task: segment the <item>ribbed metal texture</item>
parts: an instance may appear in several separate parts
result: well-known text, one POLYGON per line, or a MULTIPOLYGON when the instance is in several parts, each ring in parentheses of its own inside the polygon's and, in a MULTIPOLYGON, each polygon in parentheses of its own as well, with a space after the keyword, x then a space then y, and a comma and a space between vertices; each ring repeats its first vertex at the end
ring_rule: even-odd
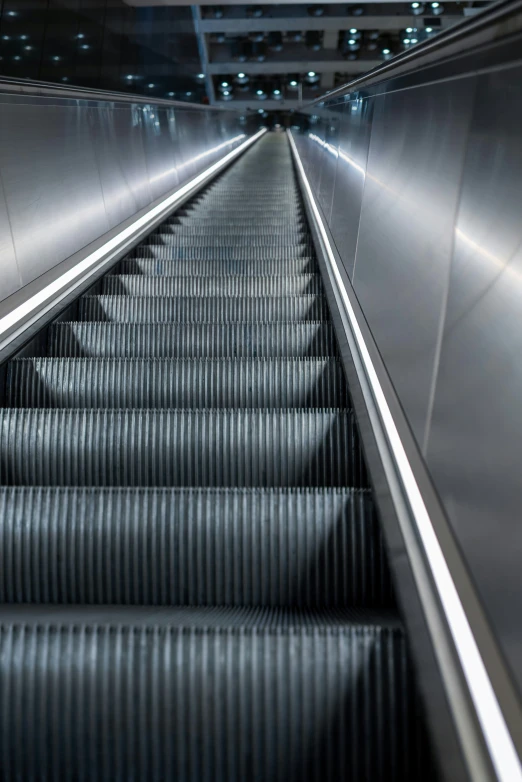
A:
POLYGON ((262 323, 196 324, 161 324, 77 323, 55 323, 49 328, 48 347, 49 355, 57 357, 182 357, 237 358, 260 357, 326 357, 336 355, 337 350, 331 325, 327 323, 266 324, 262 323))
POLYGON ((285 138, 276 134, 267 136, 161 226, 66 311, 71 322, 55 322, 17 359, 6 367, 0 425, 0 779, 34 782, 153 780, 159 782, 429 782, 433 770, 379 526, 332 326, 285 138))
POLYGON ((0 485, 103 486, 317 486, 367 486, 367 480, 353 414, 348 410, 294 411, 190 411, 34 410, 0 409, 0 485))
POLYGON ((392 593, 379 529, 368 492, 345 490, 177 490, 49 489, 0 489, 0 602, 145 604, 152 605, 253 605, 299 607, 340 606, 391 607, 392 593))
POLYGON ((252 275, 265 276, 297 275, 317 272, 317 264, 313 259, 303 258, 286 261, 265 260, 261 261, 241 260, 237 261, 229 260, 204 260, 192 261, 175 260, 171 261, 159 259, 133 258, 122 261, 118 267, 118 273, 125 274, 153 276, 208 276, 227 275, 248 277, 252 275))
POLYGON ((345 406, 348 402, 348 394, 342 368, 336 360, 316 359, 277 360, 189 359, 176 360, 132 359, 59 359, 36 358, 15 360, 9 364, 6 401, 8 407, 131 408, 323 408, 345 406))
POLYGON ((109 294, 126 294, 144 296, 277 296, 300 294, 322 294, 322 287, 319 274, 299 274, 301 275, 257 276, 246 277, 239 275, 203 276, 199 277, 193 276, 182 277, 176 276, 110 275, 103 278, 99 284, 100 293, 109 294))
POLYGON ((299 321, 319 321, 328 320, 329 314, 325 297, 305 294, 297 296, 272 297, 141 297, 120 295, 112 296, 103 295, 82 297, 78 302, 76 319, 83 321, 114 321, 134 323, 160 322, 181 323, 199 322, 216 323, 246 322, 287 323, 299 321))
MULTIPOLYGON (((144 243, 134 252, 137 257, 145 257, 178 260, 227 260, 234 261, 257 260, 269 260, 290 261, 302 257, 311 258, 311 248, 307 245, 291 245, 284 247, 258 247, 250 246, 242 248, 222 246, 176 248, 164 244, 152 243, 144 243)), ((255 213, 249 219, 256 220, 255 213)))
POLYGON ((181 782, 314 781, 349 779, 397 781, 426 778, 419 764, 419 720, 403 635, 397 627, 346 626, 340 616, 332 628, 243 629, 227 627, 227 613, 223 613, 221 630, 180 626, 143 628, 132 623, 132 612, 125 625, 105 626, 83 623, 80 611, 75 624, 21 624, 0 626, 0 686, 3 706, 10 718, 3 723, 1 737, 3 779, 177 780, 181 782))

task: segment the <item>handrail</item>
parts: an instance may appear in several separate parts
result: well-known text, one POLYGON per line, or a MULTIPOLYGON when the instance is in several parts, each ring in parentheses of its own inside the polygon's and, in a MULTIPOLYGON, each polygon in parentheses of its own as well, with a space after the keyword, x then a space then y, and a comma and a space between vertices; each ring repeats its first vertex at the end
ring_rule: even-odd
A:
POLYGON ((442 57, 465 53, 481 44, 491 43, 516 32, 515 26, 506 26, 506 21, 518 17, 518 27, 522 30, 522 0, 502 0, 481 11, 471 18, 467 18, 429 40, 420 43, 351 81, 301 106, 303 109, 335 99, 354 92, 365 86, 382 81, 392 76, 399 76, 416 71, 442 57))
MULTIPOLYGON (((63 85, 42 81, 16 78, 1 76, 0 81, 0 93, 12 93, 29 96, 70 98, 75 99, 114 101, 129 103, 152 104, 173 107, 189 108, 193 110, 212 111, 218 111, 226 107, 219 107, 182 101, 178 101, 152 96, 130 93, 63 85)), ((226 106, 227 111, 234 107, 226 106)))

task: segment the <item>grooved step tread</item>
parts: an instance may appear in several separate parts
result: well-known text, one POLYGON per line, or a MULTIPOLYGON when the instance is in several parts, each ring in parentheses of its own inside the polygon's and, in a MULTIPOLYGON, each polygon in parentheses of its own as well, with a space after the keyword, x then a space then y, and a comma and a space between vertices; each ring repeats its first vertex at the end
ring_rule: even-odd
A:
POLYGON ((321 294, 323 290, 320 274, 310 274, 270 276, 252 276, 248 277, 239 275, 169 277, 165 276, 147 277, 143 275, 121 274, 119 275, 108 275, 100 280, 98 285, 100 293, 111 294, 127 294, 145 296, 157 295, 168 296, 275 296, 301 294, 321 294))
POLYGON ((218 275, 254 277, 291 275, 291 276, 309 273, 317 273, 318 269, 317 262, 308 258, 304 257, 299 259, 282 261, 274 260, 255 261, 243 260, 175 260, 140 258, 132 258, 121 261, 118 265, 117 272, 121 274, 139 274, 153 276, 214 276, 218 275))
POLYGON ((109 323, 61 322, 50 325, 48 332, 48 356, 53 357, 156 357, 160 358, 177 357, 195 358, 302 357, 326 357, 337 356, 337 348, 331 323, 235 323, 217 324, 195 323, 183 324, 157 323, 109 323))
POLYGON ((298 410, 250 411, 103 410, 9 409, 0 409, 0 485, 21 486, 167 486, 256 487, 341 486, 366 487, 368 482, 354 417, 350 410, 302 411, 298 410))
POLYGON ((61 408, 227 408, 314 408, 348 406, 349 397, 342 367, 336 360, 295 359, 291 360, 253 359, 184 359, 172 360, 150 359, 84 359, 35 358, 14 360, 8 364, 5 400, 8 407, 61 408))
POLYGON ((391 585, 378 524, 369 492, 346 490, 285 490, 95 489, 0 489, 0 602, 157 605, 215 605, 242 606, 391 608, 393 604, 391 585), (26 518, 33 518, 32 526, 20 534, 26 518))
POLYGON ((215 296, 181 297, 114 295, 100 295, 83 296, 77 303, 76 319, 80 321, 107 321, 133 323, 169 322, 174 323, 239 323, 244 322, 287 323, 301 321, 329 321, 328 305, 325 298, 316 294, 303 294, 292 296, 270 297, 219 297, 215 296))

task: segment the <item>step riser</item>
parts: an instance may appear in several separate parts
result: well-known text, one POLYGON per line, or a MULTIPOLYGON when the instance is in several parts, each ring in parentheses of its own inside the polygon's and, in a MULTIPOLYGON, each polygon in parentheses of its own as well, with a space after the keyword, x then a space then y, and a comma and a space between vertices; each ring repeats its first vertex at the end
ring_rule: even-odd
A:
POLYGON ((243 277, 239 276, 173 277, 147 277, 143 275, 112 275, 104 277, 99 284, 99 293, 111 295, 168 296, 278 296, 309 294, 317 295, 322 293, 322 284, 319 274, 304 274, 292 276, 243 277))
POLYGON ((77 321, 103 321, 139 323, 168 322, 172 323, 211 322, 220 323, 245 322, 288 323, 296 321, 325 321, 330 318, 325 298, 312 295, 285 297, 161 297, 103 296, 87 296, 78 301, 77 321))
POLYGON ((342 369, 337 362, 313 361, 278 362, 274 361, 201 361, 189 360, 176 362, 156 361, 98 361, 91 359, 28 359, 11 362, 8 367, 6 405, 10 407, 57 408, 125 408, 134 409, 157 408, 302 408, 343 407, 348 405, 348 395, 342 369))
POLYGON ((26 410, 0 410, 0 486, 139 486, 250 487, 367 487, 367 481, 353 415, 350 411, 314 412, 161 412, 26 410))
POLYGON ((49 328, 48 353, 50 357, 159 358, 269 358, 332 357, 338 355, 332 328, 329 324, 299 323, 295 324, 178 324, 134 324, 80 323, 58 323, 49 328))
POLYGON ((171 491, 59 491, 46 490, 0 490, 0 514, 3 520, 0 532, 0 602, 15 602, 139 605, 194 605, 318 607, 354 606, 372 608, 391 607, 392 591, 377 522, 369 496, 359 493, 243 493, 171 491), (26 518, 35 519, 30 529, 21 534, 26 518))
POLYGON ((247 261, 219 260, 187 261, 179 260, 175 261, 134 258, 120 262, 115 273, 122 274, 141 274, 147 276, 191 276, 240 275, 246 277, 268 275, 293 275, 317 273, 318 269, 316 261, 303 258, 291 261, 247 261))
POLYGON ((416 758, 421 739, 410 666, 404 664, 406 645, 401 631, 366 630, 270 632, 204 631, 198 630, 73 627, 36 629, 34 625, 2 628, 0 639, 0 675, 5 713, 17 716, 4 722, 2 740, 4 777, 10 779, 178 780, 185 782, 244 782, 249 779, 276 782, 319 782, 342 779, 399 782, 425 778, 416 758), (58 678, 56 668, 60 660, 69 660, 58 678))

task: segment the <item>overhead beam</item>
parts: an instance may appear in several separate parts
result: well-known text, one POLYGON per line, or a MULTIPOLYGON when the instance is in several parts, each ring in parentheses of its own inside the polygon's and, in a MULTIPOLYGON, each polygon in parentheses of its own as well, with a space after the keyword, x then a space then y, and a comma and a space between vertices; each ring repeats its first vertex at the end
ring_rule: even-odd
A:
MULTIPOLYGON (((227 33, 233 35, 242 35, 251 32, 266 32, 279 31, 283 32, 295 30, 304 31, 315 30, 319 31, 334 30, 344 30, 354 27, 360 30, 400 30, 410 26, 423 27, 423 19, 409 15, 393 16, 372 16, 356 17, 352 16, 336 17, 288 17, 282 18, 266 17, 250 19, 229 18, 215 19, 201 19, 200 28, 203 33, 227 33)), ((455 23, 462 15, 452 15, 446 14, 443 18, 439 17, 437 21, 437 28, 444 29, 455 23), (438 25, 440 19, 440 28, 438 25)))
POLYGON ((334 72, 349 73, 354 75, 364 73, 382 64, 382 59, 349 61, 340 59, 326 61, 314 60, 312 64, 311 60, 287 61, 272 61, 239 63, 235 62, 211 62, 208 66, 208 73, 215 75, 223 75, 234 74, 240 71, 248 75, 305 73, 312 67, 318 73, 334 72))

